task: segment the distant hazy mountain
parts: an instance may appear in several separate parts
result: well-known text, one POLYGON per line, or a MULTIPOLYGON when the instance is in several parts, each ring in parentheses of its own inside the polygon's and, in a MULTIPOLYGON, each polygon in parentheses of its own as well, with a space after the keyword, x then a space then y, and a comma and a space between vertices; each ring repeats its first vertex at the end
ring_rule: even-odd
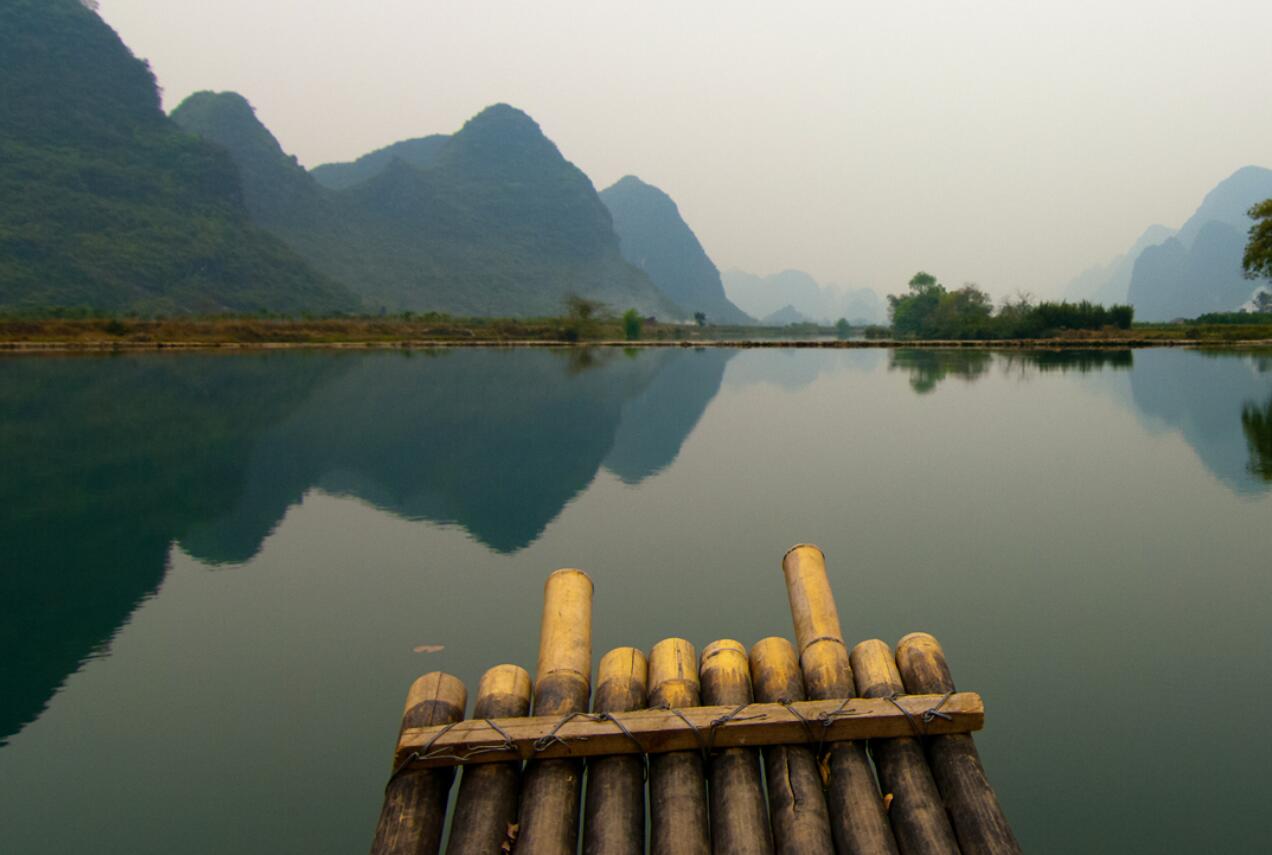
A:
POLYGON ((1177 237, 1189 248, 1208 222, 1220 222, 1231 226, 1245 236, 1253 223, 1246 213, 1255 204, 1272 197, 1272 170, 1253 165, 1242 168, 1220 183, 1205 196, 1199 208, 1180 229, 1177 237))
POLYGON ((1239 170, 1208 193, 1198 210, 1181 228, 1176 236, 1157 246, 1146 248, 1135 262, 1127 298, 1135 306, 1137 320, 1156 321, 1193 317, 1206 312, 1233 311, 1248 301, 1258 285, 1243 276, 1241 260, 1251 221, 1245 212, 1257 202, 1272 197, 1272 170, 1249 166, 1239 170))
POLYGON ((696 236, 681 216, 676 204, 667 194, 633 176, 626 176, 599 194, 612 216, 623 257, 646 274, 665 295, 689 313, 703 312, 712 323, 749 324, 755 321, 727 299, 718 269, 706 254, 696 236))
POLYGON ((1240 263, 1247 236, 1231 225, 1217 221, 1210 221, 1200 228, 1190 248, 1177 238, 1171 238, 1163 244, 1146 249, 1135 264, 1129 295, 1139 320, 1158 321, 1195 317, 1203 313, 1234 311, 1249 300, 1258 284, 1244 278, 1240 263))
POLYGON ((783 326, 794 324, 811 323, 813 319, 800 312, 790 303, 765 316, 760 322, 763 326, 783 326))
MULTIPOLYGON (((587 177, 564 158, 527 115, 505 104, 487 108, 444 142, 426 167, 420 168, 395 155, 366 180, 338 191, 324 187, 285 153, 240 95, 205 93, 193 95, 173 112, 173 119, 196 134, 226 147, 241 169, 249 209, 260 224, 277 235, 320 270, 360 295, 367 309, 435 311, 468 316, 545 316, 561 314, 566 296, 573 293, 603 302, 619 312, 629 307, 664 318, 683 318, 684 312, 660 293, 645 275, 623 260, 609 214, 587 177)), ((419 160, 422 146, 407 144, 403 150, 419 160)))
POLYGON ((449 139, 447 135, 438 134, 415 139, 405 140, 374 151, 348 163, 335 163, 320 165, 309 171, 320 184, 331 189, 346 189, 382 173, 395 158, 418 168, 427 168, 433 164, 449 139))
POLYGON ((1075 302, 1086 300, 1103 305, 1126 304, 1134 266, 1140 255, 1146 248, 1162 243, 1174 235, 1176 230, 1157 224, 1145 230, 1127 252, 1115 258, 1106 264, 1089 269, 1070 282, 1064 293, 1064 299, 1075 302))
POLYGON ((725 290, 732 301, 744 311, 758 318, 764 318, 789 306, 806 318, 829 324, 842 317, 859 324, 880 323, 886 319, 886 306, 873 290, 866 288, 843 290, 835 286, 819 284, 812 276, 800 270, 789 270, 763 277, 731 268, 722 275, 725 290))
POLYGON ((353 294, 315 271, 283 243, 250 223, 235 166, 223 151, 186 135, 163 114, 154 78, 146 64, 135 58, 110 27, 78 0, 4 0, 0 12, 0 307, 35 309, 60 306, 152 313, 284 312, 350 310, 358 306, 353 294))

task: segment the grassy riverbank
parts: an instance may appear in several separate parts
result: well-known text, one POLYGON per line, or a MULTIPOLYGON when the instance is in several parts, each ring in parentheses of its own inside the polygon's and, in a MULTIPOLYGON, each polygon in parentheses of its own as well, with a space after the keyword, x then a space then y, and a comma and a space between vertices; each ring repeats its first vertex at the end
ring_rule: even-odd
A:
POLYGON ((627 340, 620 320, 600 319, 581 326, 563 318, 525 319, 333 318, 319 319, 233 318, 147 319, 107 318, 0 318, 0 348, 12 351, 47 350, 123 350, 177 348, 336 347, 497 344, 535 345, 590 344, 617 346, 701 345, 822 347, 927 346, 956 347, 1123 347, 1204 344, 1272 344, 1272 326, 1220 324, 1137 324, 1130 330, 1082 331, 1041 339, 989 340, 893 340, 875 331, 873 337, 836 339, 833 328, 808 325, 785 327, 726 326, 691 326, 653 323, 644 325, 638 340, 627 340))

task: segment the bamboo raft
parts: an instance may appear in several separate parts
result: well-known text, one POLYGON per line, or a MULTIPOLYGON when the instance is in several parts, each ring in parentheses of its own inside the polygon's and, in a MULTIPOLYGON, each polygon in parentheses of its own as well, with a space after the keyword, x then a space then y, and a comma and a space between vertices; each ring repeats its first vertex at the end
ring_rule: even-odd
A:
POLYGON ((546 581, 536 680, 517 665, 495 665, 480 680, 472 718, 464 720, 468 694, 461 680, 439 671, 424 675, 411 686, 373 846, 372 855, 433 855, 440 850, 456 766, 463 766, 445 851, 449 855, 500 853, 574 855, 579 851, 581 813, 583 853, 638 855, 648 849, 656 855, 859 853, 1020 853, 1020 849, 981 765, 971 734, 983 726, 984 708, 979 694, 956 691, 943 651, 932 635, 911 632, 892 649, 880 640, 864 641, 849 650, 843 638, 821 550, 798 544, 782 560, 797 642, 767 637, 747 649, 735 640, 709 643, 699 658, 692 644, 678 637, 662 640, 646 655, 632 647, 610 650, 600 660, 595 694, 591 693, 591 579, 579 569, 557 570, 546 581))

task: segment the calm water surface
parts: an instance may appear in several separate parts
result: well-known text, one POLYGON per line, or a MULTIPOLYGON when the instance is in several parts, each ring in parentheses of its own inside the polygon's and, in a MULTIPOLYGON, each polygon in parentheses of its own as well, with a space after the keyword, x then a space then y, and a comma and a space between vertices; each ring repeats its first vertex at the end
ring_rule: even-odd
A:
POLYGON ((1027 852, 1266 852, 1272 740, 1272 357, 1159 350, 1104 354, 676 349, 651 351, 495 351, 18 358, 0 359, 0 642, 0 852, 350 853, 368 847, 406 686, 418 673, 444 667, 474 686, 485 667, 508 660, 533 668, 543 579, 556 566, 583 566, 595 579, 595 651, 682 634, 695 642, 792 633, 778 559, 797 540, 824 546, 849 642, 927 629, 944 641, 960 686, 985 695, 988 727, 978 738, 986 765, 1027 852))

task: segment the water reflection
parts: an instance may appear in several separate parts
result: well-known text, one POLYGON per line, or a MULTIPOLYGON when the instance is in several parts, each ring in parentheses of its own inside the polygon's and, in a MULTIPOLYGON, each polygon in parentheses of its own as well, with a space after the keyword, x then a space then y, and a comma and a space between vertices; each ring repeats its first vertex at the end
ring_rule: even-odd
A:
POLYGON ((988 374, 993 358, 990 352, 981 349, 953 350, 899 349, 891 352, 888 367, 888 371, 903 371, 909 374, 911 388, 918 394, 926 394, 934 390, 939 383, 952 376, 967 382, 971 382, 988 374))
POLYGON ((1177 432, 1186 440, 1209 471, 1236 494, 1261 494, 1269 490, 1269 481, 1261 476, 1260 438, 1261 420, 1246 414, 1272 393, 1272 378, 1267 369, 1268 357, 1227 351, 1201 353, 1178 350, 1154 350, 1141 353, 1130 376, 1130 403, 1148 430, 1177 432))
POLYGON ((245 484, 244 462, 256 437, 345 367, 337 361, 297 356, 264 355, 247 358, 198 356, 106 359, 46 358, 0 360, 0 543, 4 544, 5 567, 0 576, 0 670, 0 743, 39 713, 58 684, 113 635, 139 601, 154 592, 162 579, 171 543, 199 522, 222 513, 236 502, 245 484))
POLYGON ((1262 408, 1249 402, 1242 411, 1241 422, 1248 446, 1250 458, 1249 467, 1250 472, 1266 481, 1272 482, 1272 398, 1262 408))
POLYGON ((732 350, 624 352, 615 350, 422 352, 349 355, 331 353, 7 360, 0 364, 0 498, 6 509, 0 531, 11 570, 0 575, 0 641, 6 650, 4 692, 0 694, 0 743, 37 715, 62 680, 111 638, 138 603, 157 589, 173 542, 209 564, 239 564, 252 558, 292 505, 313 487, 364 501, 403 518, 457 525, 495 551, 508 552, 527 547, 604 466, 632 485, 669 466, 719 387, 732 350))
MULTIPOLYGON (((735 350, 490 350, 357 354, 311 353, 0 360, 0 537, 8 565, 0 578, 0 641, 6 651, 0 707, 0 743, 39 713, 62 680, 109 640, 140 601, 158 589, 174 542, 210 566, 249 562, 290 508, 312 489, 352 497, 402 518, 455 526, 496 553, 512 553, 529 546, 603 468, 632 486, 671 466, 719 390, 735 350)), ((796 391, 842 370, 903 372, 917 394, 927 394, 951 377, 973 384, 995 375, 1014 380, 1064 372, 1105 374, 1082 381, 1093 389, 1110 383, 1151 432, 1179 433, 1213 474, 1236 493, 1262 494, 1272 486, 1272 360, 1260 356, 1169 351, 904 350, 749 352, 735 359, 727 380, 735 389, 762 382, 796 391)))
POLYGON ((992 351, 977 348, 959 349, 899 349, 891 352, 888 367, 890 371, 908 372, 912 389, 919 394, 928 394, 950 376, 966 382, 974 382, 989 375, 995 364, 1006 374, 1024 378, 1043 373, 1075 373, 1085 374, 1106 369, 1129 370, 1134 364, 1133 352, 1129 349, 1117 350, 1012 350, 992 351))

